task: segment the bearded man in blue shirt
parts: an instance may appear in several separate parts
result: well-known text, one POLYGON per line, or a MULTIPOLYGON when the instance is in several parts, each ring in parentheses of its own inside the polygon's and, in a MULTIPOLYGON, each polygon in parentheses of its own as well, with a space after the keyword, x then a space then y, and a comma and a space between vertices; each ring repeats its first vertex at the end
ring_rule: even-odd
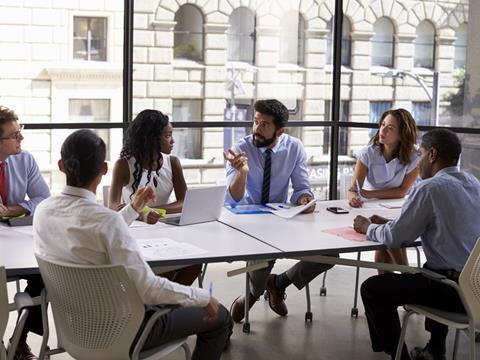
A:
MULTIPOLYGON (((233 207, 239 204, 252 204, 283 203, 287 202, 289 183, 291 182, 294 191, 289 201, 295 205, 305 205, 314 198, 308 178, 306 152, 300 140, 284 133, 288 120, 288 109, 278 100, 272 99, 257 101, 254 106, 253 133, 240 141, 228 154, 224 154, 227 166, 227 201, 233 207)), ((248 302, 250 309, 266 289, 269 294, 269 305, 274 312, 281 316, 286 316, 288 312, 284 299, 286 288, 292 283, 300 290, 317 276, 333 266, 301 261, 285 272, 279 275, 270 274, 275 262, 271 260, 266 268, 250 272, 250 292, 248 302)), ((239 322, 244 318, 245 296, 240 296, 232 303, 231 314, 234 321, 239 322)), ((315 206, 311 205, 303 213, 310 213, 314 211, 315 206)))
MULTIPOLYGON (((416 185, 403 206, 399 217, 390 221, 375 215, 369 219, 358 215, 354 221, 355 231, 366 234, 368 240, 376 241, 385 245, 389 248, 398 248, 411 244, 420 236, 427 261, 423 266, 456 282, 480 234, 480 224, 477 219, 480 208, 480 183, 473 175, 460 171, 457 166, 461 151, 461 144, 456 134, 446 129, 437 129, 427 132, 421 139, 419 169, 423 181, 416 185)), ((428 306, 448 311, 465 312, 462 303, 455 289, 430 279, 422 274, 401 274, 389 273, 368 278, 362 285, 361 293, 368 322, 373 351, 378 352, 382 351, 394 357, 401 330, 397 307, 406 304, 415 304, 428 306)), ((424 328, 431 333, 430 342, 423 348, 416 348, 409 354, 406 345, 403 346, 402 360, 445 360, 445 341, 449 328, 430 319, 426 319, 424 328)))

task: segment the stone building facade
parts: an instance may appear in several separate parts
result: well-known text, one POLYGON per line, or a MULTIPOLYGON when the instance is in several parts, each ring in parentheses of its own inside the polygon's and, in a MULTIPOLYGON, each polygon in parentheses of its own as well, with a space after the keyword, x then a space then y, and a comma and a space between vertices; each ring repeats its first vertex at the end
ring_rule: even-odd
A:
MULTIPOLYGON (((233 103, 241 119, 251 115, 251 104, 255 99, 277 97, 286 103, 294 120, 317 121, 330 120, 331 82, 331 20, 334 12, 332 0, 135 0, 134 32, 133 113, 146 108, 155 108, 167 113, 173 121, 229 121, 233 103), (252 25, 253 31, 246 33, 247 23, 252 25)), ((15 109, 24 122, 122 121, 123 0, 24 0, 20 6, 16 0, 0 0, 0 103, 15 109)), ((434 71, 438 71, 440 82, 439 100, 456 89, 455 75, 464 57, 468 11, 468 0, 344 0, 344 38, 345 64, 342 68, 342 121, 369 122, 376 121, 377 111, 384 106, 403 107, 413 111, 428 108, 429 98, 418 82, 409 77, 397 78, 382 76, 392 69, 418 74, 430 90, 434 71), (417 65, 418 52, 429 52, 433 62, 431 68, 417 65), (426 33, 418 32, 425 27, 431 30, 433 44, 418 42, 426 33), (382 61, 389 57, 390 64, 382 67, 382 61)), ((207 128, 194 130, 178 130, 177 145, 185 167, 188 182, 192 184, 213 183, 224 176, 221 151, 246 130, 229 131, 222 128, 207 128)), ((58 157, 60 145, 69 130, 36 130, 28 132, 24 145, 35 153, 43 169, 50 174, 53 184, 57 175, 52 171, 58 157)), ((324 177, 328 158, 328 132, 322 127, 290 128, 290 132, 302 138, 307 150, 314 180, 324 177)), ((341 133, 341 160, 352 163, 351 153, 369 141, 369 129, 348 129, 341 133)), ((121 145, 121 130, 113 129, 99 133, 108 139, 111 160, 116 159, 121 145)), ((448 125, 453 119, 444 112, 449 103, 441 100, 438 125, 448 125)))

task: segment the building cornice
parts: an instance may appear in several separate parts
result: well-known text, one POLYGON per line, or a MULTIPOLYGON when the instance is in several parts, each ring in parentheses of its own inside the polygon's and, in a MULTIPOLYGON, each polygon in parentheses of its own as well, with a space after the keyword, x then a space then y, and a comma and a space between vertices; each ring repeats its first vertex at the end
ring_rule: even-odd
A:
POLYGON ((122 65, 103 63, 77 62, 79 63, 67 64, 61 64, 50 66, 45 69, 52 82, 57 81, 83 81, 106 82, 115 82, 122 83, 123 77, 123 69, 122 65))

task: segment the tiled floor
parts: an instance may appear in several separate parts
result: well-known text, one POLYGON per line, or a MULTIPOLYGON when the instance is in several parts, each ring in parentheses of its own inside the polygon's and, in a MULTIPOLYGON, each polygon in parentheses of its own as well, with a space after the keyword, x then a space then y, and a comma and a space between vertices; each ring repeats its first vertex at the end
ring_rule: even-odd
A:
MULTIPOLYGON (((353 302, 354 268, 336 266, 327 275, 327 297, 319 297, 321 278, 316 279, 311 283, 313 323, 305 323, 304 316, 306 307, 305 292, 290 287, 287 292, 287 302, 289 309, 289 315, 283 319, 270 310, 267 302, 262 300, 254 306, 251 312, 251 334, 242 333, 242 324, 235 326, 231 346, 222 358, 228 360, 293 359, 319 359, 323 360, 346 359, 389 359, 386 355, 372 353, 363 306, 360 300, 358 320, 350 317, 350 310, 353 302)), ((244 290, 244 275, 227 279, 226 272, 242 265, 242 263, 209 265, 205 282, 206 284, 213 283, 214 294, 228 309, 232 301, 244 290)), ((423 319, 414 316, 410 322, 407 338, 407 342, 410 347, 424 345, 427 340, 427 334, 423 329, 423 319)), ((467 336, 461 336, 458 359, 468 359, 467 336)), ((286 269, 295 262, 288 260, 277 261, 274 272, 278 273, 286 269)), ((36 352, 40 344, 40 337, 30 334, 29 343, 36 352)), ((376 272, 364 268, 361 272, 361 279, 365 279, 376 272)), ((52 356, 52 359, 72 359, 67 354, 52 356)), ((166 359, 182 359, 180 351, 166 359)), ((12 315, 7 333, 9 335, 15 319, 12 315)), ((453 343, 453 331, 449 336, 449 352, 453 343)), ((416 259, 414 250, 409 250, 409 256, 412 260, 416 259)), ((195 338, 190 337, 189 344, 193 349, 195 338)), ((55 345, 54 333, 49 344, 55 345)))

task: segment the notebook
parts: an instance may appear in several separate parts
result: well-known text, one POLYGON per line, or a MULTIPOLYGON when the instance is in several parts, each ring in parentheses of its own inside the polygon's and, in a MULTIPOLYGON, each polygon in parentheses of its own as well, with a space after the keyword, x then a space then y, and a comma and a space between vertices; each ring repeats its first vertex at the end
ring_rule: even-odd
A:
POLYGON ((220 216, 225 198, 226 186, 224 185, 211 187, 187 189, 184 201, 182 212, 180 216, 167 217, 165 223, 173 225, 188 225, 213 221, 217 220, 220 216))

